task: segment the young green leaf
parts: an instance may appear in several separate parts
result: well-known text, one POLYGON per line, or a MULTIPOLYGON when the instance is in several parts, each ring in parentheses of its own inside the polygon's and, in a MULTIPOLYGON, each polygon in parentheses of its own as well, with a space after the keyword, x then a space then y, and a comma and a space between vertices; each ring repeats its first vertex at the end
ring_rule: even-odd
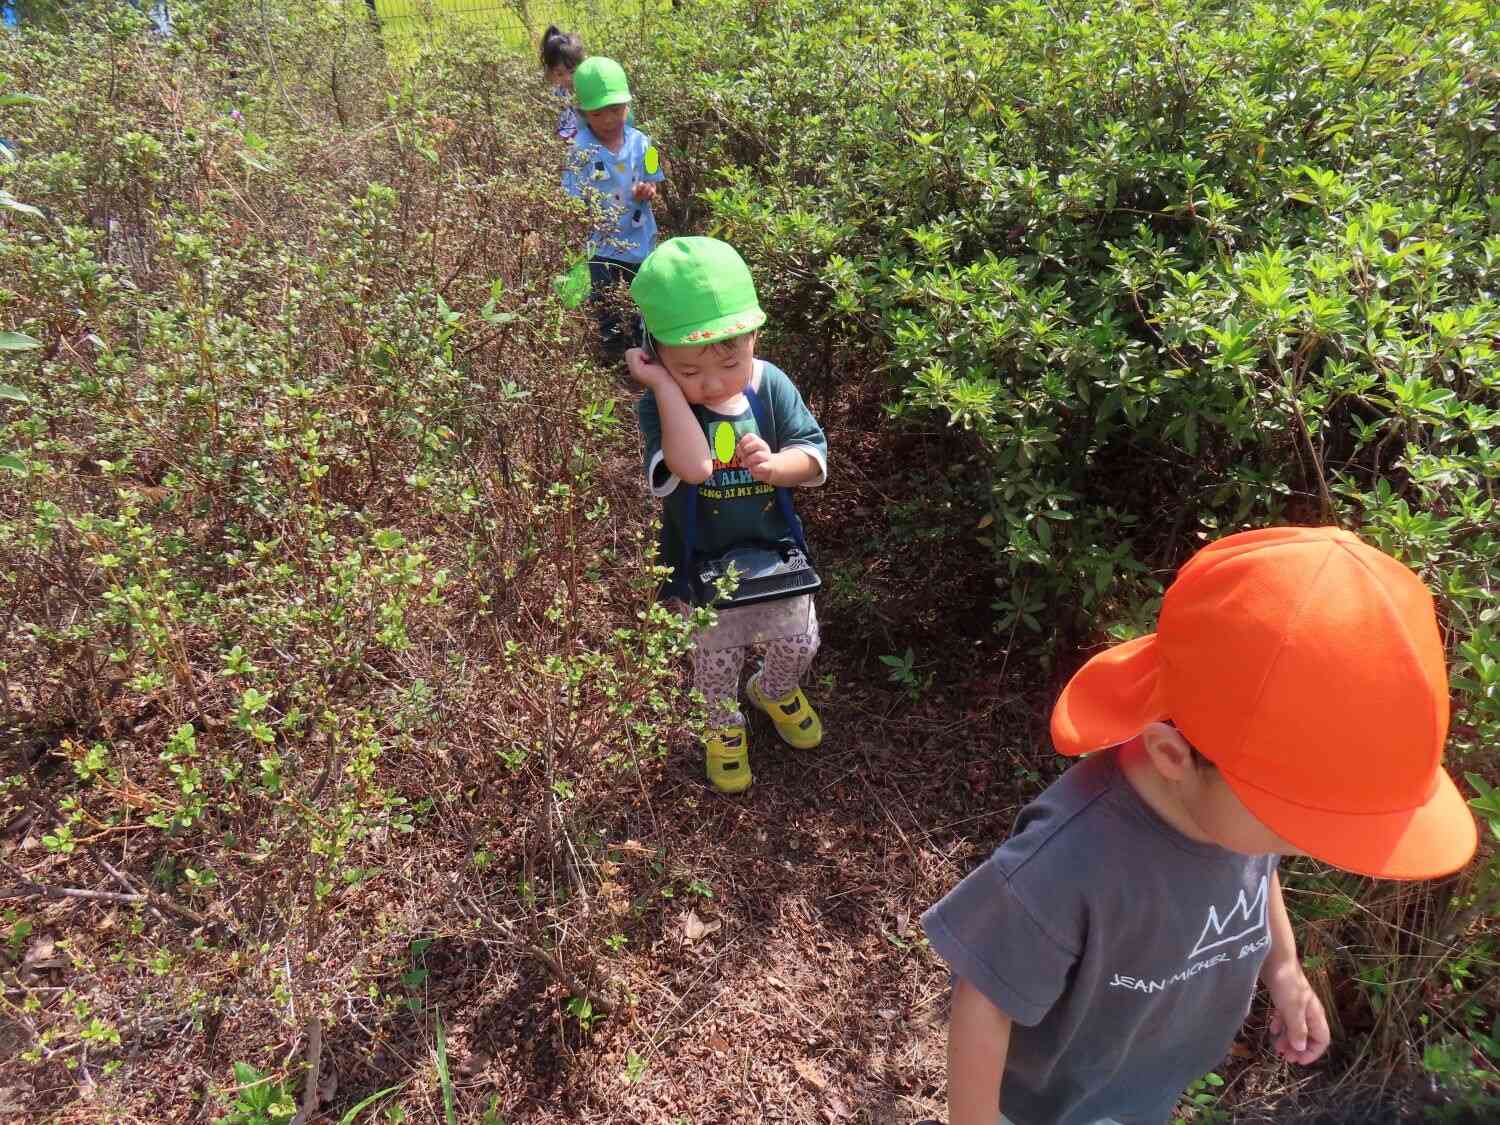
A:
POLYGON ((0 351, 6 351, 17 352, 37 349, 42 346, 40 341, 23 333, 11 331, 0 331, 0 351))
POLYGON ((454 1090, 449 1070, 444 1024, 439 1010, 436 1015, 436 1045, 437 1067, 442 1095, 445 1121, 446 1125, 457 1125, 455 1106, 454 1090))
POLYGON ((353 1125, 360 1113, 372 1104, 399 1089, 405 1083, 400 1083, 388 1087, 368 1096, 349 1109, 340 1119, 338 1125, 353 1125))

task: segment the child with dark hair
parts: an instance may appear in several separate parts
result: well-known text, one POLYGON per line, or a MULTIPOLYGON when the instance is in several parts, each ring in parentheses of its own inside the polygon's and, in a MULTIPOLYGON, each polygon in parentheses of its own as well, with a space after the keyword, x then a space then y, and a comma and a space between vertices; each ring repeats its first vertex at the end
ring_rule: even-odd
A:
POLYGON ((573 105, 573 74, 585 58, 583 43, 577 33, 565 33, 554 25, 549 25, 542 37, 539 50, 540 60, 546 79, 552 84, 554 96, 562 103, 556 128, 557 137, 570 141, 577 133, 579 120, 573 105))

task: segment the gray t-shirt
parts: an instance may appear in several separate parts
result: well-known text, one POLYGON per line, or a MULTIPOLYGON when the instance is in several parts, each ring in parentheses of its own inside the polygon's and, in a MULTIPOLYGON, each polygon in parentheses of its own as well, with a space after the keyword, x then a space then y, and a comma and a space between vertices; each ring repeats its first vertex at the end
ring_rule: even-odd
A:
POLYGON ((1001 1099, 1005 1114, 1019 1125, 1076 1125, 1111 1116, 1128 1125, 1155 1125, 1168 1119, 1182 1090, 1222 1061, 1247 1013, 1259 970, 1269 949, 1268 898, 1277 855, 1245 856, 1189 839, 1162 821, 1135 793, 1110 750, 1076 764, 1020 813, 1011 838, 922 917, 932 946, 959 976, 977 988, 1013 1020, 1001 1099))

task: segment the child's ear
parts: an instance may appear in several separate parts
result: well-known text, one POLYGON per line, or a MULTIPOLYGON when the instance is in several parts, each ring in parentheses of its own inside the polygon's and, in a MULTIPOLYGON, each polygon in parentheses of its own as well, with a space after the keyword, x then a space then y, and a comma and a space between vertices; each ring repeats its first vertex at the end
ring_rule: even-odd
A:
POLYGON ((1148 757, 1160 775, 1172 781, 1182 781, 1193 772, 1194 766, 1192 747, 1174 726, 1164 722, 1152 722, 1141 731, 1141 741, 1148 757))

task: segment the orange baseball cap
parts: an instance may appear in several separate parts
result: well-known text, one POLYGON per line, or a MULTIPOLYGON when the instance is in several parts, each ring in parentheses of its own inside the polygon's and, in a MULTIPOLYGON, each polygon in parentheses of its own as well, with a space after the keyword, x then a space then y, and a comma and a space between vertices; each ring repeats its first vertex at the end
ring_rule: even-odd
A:
POLYGON ((1465 866, 1477 847, 1476 822, 1440 761, 1450 719, 1446 667, 1431 594, 1410 569, 1348 532, 1332 528, 1282 527, 1231 535, 1201 550, 1183 566, 1165 596, 1156 632, 1095 655, 1066 685, 1051 717, 1053 743, 1064 755, 1084 754, 1129 741, 1151 722, 1168 720, 1215 766, 1242 802, 1262 823, 1306 854, 1358 874, 1398 879, 1432 878, 1465 866))

